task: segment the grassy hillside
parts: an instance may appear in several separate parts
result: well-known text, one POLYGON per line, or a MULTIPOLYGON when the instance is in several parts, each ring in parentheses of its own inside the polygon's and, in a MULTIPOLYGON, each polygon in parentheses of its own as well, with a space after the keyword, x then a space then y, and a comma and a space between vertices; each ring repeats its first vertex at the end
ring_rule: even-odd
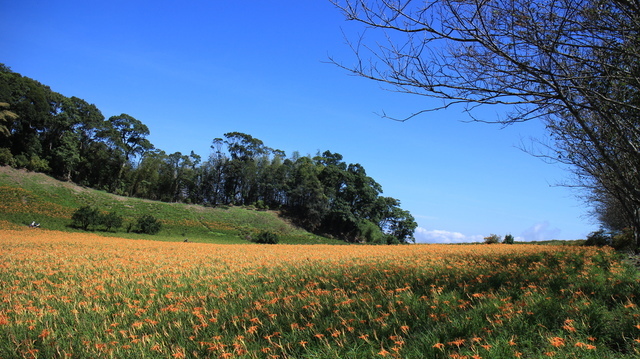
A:
POLYGON ((90 205, 106 212, 114 211, 125 218, 125 225, 116 232, 95 231, 100 235, 130 238, 143 238, 168 241, 181 241, 187 238, 191 241, 214 243, 245 243, 247 237, 263 231, 269 231, 279 234, 282 243, 344 243, 314 235, 293 226, 278 216, 277 212, 234 207, 208 208, 200 206, 160 202, 117 196, 101 191, 81 187, 71 183, 58 181, 43 174, 24 171, 0 166, 0 228, 26 227, 33 221, 40 223, 42 228, 67 231, 79 231, 70 227, 72 214, 82 206, 90 205), (126 230, 143 214, 150 214, 162 222, 163 227, 160 233, 153 236, 137 234, 126 230))

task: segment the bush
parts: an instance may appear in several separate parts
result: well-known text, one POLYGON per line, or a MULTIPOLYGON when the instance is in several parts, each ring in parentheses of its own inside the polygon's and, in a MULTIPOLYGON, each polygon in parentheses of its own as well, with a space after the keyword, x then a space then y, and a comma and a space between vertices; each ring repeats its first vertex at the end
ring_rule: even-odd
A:
POLYGON ((279 236, 276 234, 268 231, 264 231, 260 233, 259 233, 257 237, 253 240, 255 243, 266 244, 277 244, 279 241, 279 236))
POLYGON ((144 215, 139 218, 137 222, 138 232, 152 235, 156 234, 160 231, 162 226, 160 222, 154 217, 150 215, 144 215))
POLYGON ((596 246, 600 247, 608 245, 611 245, 612 240, 611 236, 602 229, 600 229, 589 234, 583 246, 596 246))
POLYGON ((16 164, 12 154, 9 148, 0 148, 0 165, 5 165, 13 167, 15 167, 16 164))
POLYGON ((357 228, 358 234, 356 240, 360 242, 375 244, 387 244, 388 240, 378 226, 374 223, 368 220, 362 220, 357 223, 357 228))
POLYGON ((100 223, 105 226, 106 231, 110 231, 113 228, 117 230, 118 228, 122 227, 123 223, 123 217, 114 212, 109 213, 101 216, 100 219, 100 223))
POLYGON ((515 241, 513 235, 509 234, 507 234, 504 238, 503 243, 506 244, 514 244, 515 241))
POLYGON ((619 251, 630 251, 635 249, 635 242, 632 230, 628 229, 624 229, 623 231, 617 234, 612 237, 612 242, 611 244, 613 248, 619 251))
POLYGON ((484 238, 484 243, 487 244, 495 244, 500 243, 501 239, 500 235, 492 234, 489 236, 484 238))
POLYGON ((99 224, 100 217, 98 210, 90 206, 84 206, 75 211, 72 217, 72 225, 75 227, 80 228, 86 231, 89 226, 94 226, 99 224))

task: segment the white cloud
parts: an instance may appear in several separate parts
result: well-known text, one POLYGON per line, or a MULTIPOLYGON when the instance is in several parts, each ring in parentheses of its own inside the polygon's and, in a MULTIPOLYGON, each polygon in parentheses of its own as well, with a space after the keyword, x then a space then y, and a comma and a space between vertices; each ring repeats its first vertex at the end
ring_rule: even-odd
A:
POLYGON ((558 239, 558 237, 561 232, 560 228, 552 228, 548 221, 544 221, 535 224, 523 232, 521 237, 518 237, 517 240, 528 241, 543 241, 547 240, 558 239))
POLYGON ((470 235, 472 236, 465 235, 459 232, 453 232, 442 230, 428 230, 422 227, 418 227, 415 232, 414 236, 416 240, 416 243, 460 243, 481 242, 485 239, 482 235, 470 235))

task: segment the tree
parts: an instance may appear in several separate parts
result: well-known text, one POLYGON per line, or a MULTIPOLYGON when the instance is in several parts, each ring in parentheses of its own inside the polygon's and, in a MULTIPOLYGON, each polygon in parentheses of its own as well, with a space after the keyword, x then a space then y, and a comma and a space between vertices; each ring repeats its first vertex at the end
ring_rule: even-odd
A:
POLYGON ((161 230, 162 226, 161 222, 160 222, 152 215, 147 214, 139 217, 137 221, 137 227, 139 232, 141 233, 153 235, 157 234, 161 230))
POLYGON ((9 110, 10 106, 9 104, 4 102, 0 102, 0 134, 7 137, 11 135, 9 128, 12 121, 18 118, 18 115, 9 110), (6 125, 9 124, 9 126, 6 125))
POLYGON ((492 234, 487 237, 484 237, 484 243, 487 244, 495 244, 500 243, 501 239, 500 235, 492 234))
POLYGON ((101 215, 99 220, 101 224, 105 226, 106 231, 110 231, 112 228, 117 230, 118 228, 122 227, 123 223, 123 217, 121 216, 117 213, 112 211, 113 212, 106 213, 108 214, 101 215))
POLYGON ((388 207, 385 211, 381 223, 384 223, 381 226, 384 232, 394 238, 398 243, 404 243, 415 242, 414 234, 417 224, 414 218, 409 211, 404 210, 399 207, 399 201, 388 197, 387 200, 393 200, 395 203, 388 207))
POLYGON ((357 75, 381 82, 400 92, 423 95, 443 100, 442 104, 416 111, 403 120, 420 114, 461 104, 474 120, 507 124, 535 119, 543 120, 555 138, 559 154, 578 171, 583 186, 604 190, 626 204, 638 244, 640 244, 640 188, 637 174, 640 169, 640 95, 640 2, 629 0, 551 0, 540 2, 525 0, 445 0, 441 1, 335 0, 334 4, 341 9, 348 19, 362 23, 373 31, 380 30, 384 35, 377 45, 368 45, 364 36, 350 43, 358 61, 351 67, 332 59, 334 63, 357 75), (490 120, 477 118, 474 110, 485 105, 508 106, 504 117, 490 120))
MULTIPOLYGON (((150 133, 148 127, 138 120, 124 113, 118 116, 113 116, 108 119, 108 125, 101 131, 100 136, 106 138, 114 150, 116 156, 121 157, 120 166, 117 177, 117 182, 121 182, 126 165, 136 156, 141 156, 147 151, 153 149, 151 142, 146 138, 150 133)), ((114 189, 122 184, 120 183, 114 183, 114 189)))
POLYGON ((327 214, 329 203, 329 199, 325 194, 321 183, 318 178, 319 168, 307 157, 300 157, 294 162, 286 159, 285 164, 289 167, 289 171, 287 185, 287 200, 286 205, 289 212, 304 228, 313 231, 317 230, 321 225, 327 214))
POLYGON ((279 241, 279 236, 276 234, 272 232, 266 231, 261 231, 257 236, 253 241, 253 242, 261 244, 277 244, 279 241))
MULTIPOLYGON (((351 44, 357 58, 356 65, 348 66, 331 59, 337 65, 357 75, 385 83, 402 92, 444 99, 443 105, 421 110, 412 115, 445 108, 455 104, 464 104, 469 112, 482 105, 517 105, 504 119, 490 120, 504 124, 532 119, 565 110, 572 110, 586 104, 580 97, 597 95, 592 87, 585 83, 585 77, 596 79, 606 76, 602 71, 613 71, 631 82, 637 89, 639 80, 630 69, 618 69, 606 59, 596 56, 597 52, 610 51, 610 57, 628 58, 627 62, 638 61, 637 49, 631 46, 619 46, 621 42, 631 43, 639 41, 634 35, 638 29, 638 3, 624 0, 605 1, 595 0, 551 0, 535 3, 528 0, 446 0, 442 1, 332 0, 349 20, 360 22, 369 28, 384 32, 383 42, 370 46, 366 44, 364 36, 351 44)), ((606 98, 612 104, 621 102, 617 97, 606 98)), ((631 104, 619 103, 626 107, 636 107, 631 104)))
POLYGON ((83 206, 74 212, 72 216, 73 225, 86 231, 89 226, 94 226, 98 224, 100 219, 99 212, 97 209, 90 206, 83 206))
POLYGON ((503 240, 504 245, 505 244, 513 244, 515 243, 515 239, 513 235, 511 234, 506 234, 503 240))

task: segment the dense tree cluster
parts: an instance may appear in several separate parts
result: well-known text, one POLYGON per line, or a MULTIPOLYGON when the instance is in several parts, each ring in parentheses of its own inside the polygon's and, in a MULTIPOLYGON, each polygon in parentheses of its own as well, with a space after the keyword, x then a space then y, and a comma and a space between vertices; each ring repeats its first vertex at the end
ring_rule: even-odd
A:
POLYGON ((0 126, 0 164, 42 172, 83 185, 123 195, 169 202, 182 202, 212 206, 225 205, 238 205, 280 210, 306 229, 354 242, 381 243, 403 243, 412 241, 416 223, 408 211, 401 209, 398 199, 382 196, 382 187, 368 175, 360 164, 347 164, 341 155, 329 151, 313 156, 302 156, 296 153, 289 157, 282 151, 267 147, 262 141, 244 133, 232 132, 213 140, 211 155, 205 160, 193 152, 186 156, 179 152, 168 154, 154 147, 147 138, 150 130, 142 122, 126 114, 105 118, 96 106, 76 97, 65 97, 39 82, 16 73, 0 63, 0 99, 2 114, 0 126))

